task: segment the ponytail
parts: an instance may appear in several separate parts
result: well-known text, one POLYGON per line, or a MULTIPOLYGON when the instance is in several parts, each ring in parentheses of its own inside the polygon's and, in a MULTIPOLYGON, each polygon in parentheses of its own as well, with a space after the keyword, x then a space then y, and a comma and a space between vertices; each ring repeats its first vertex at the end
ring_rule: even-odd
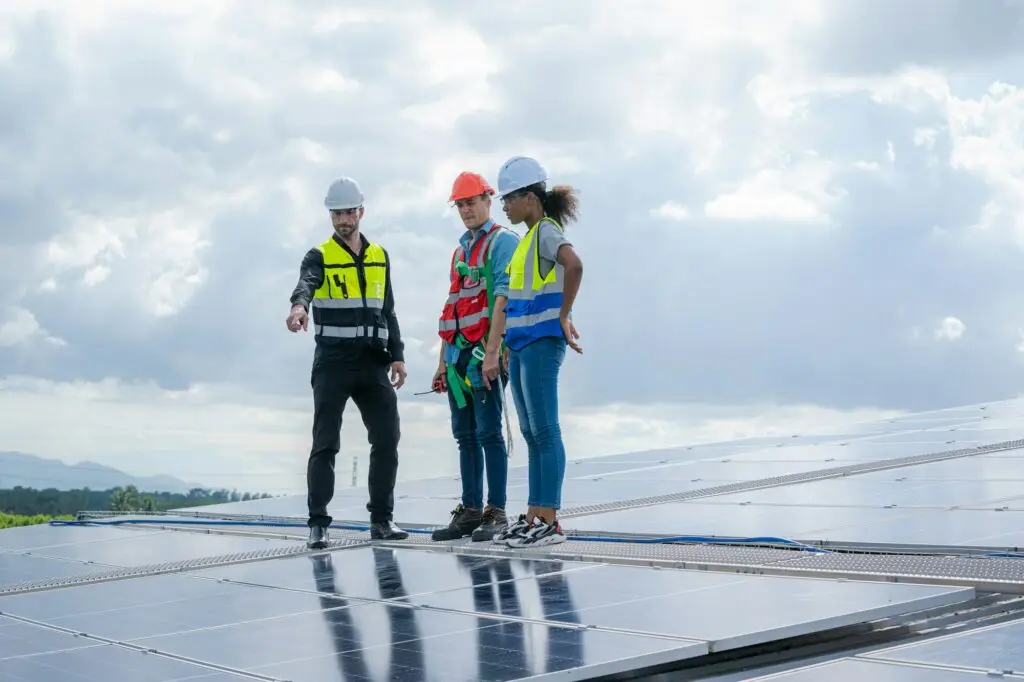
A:
POLYGON ((557 221, 564 228, 568 223, 575 222, 578 216, 579 202, 576 189, 567 185, 557 185, 548 192, 542 182, 525 189, 538 197, 545 215, 557 221))

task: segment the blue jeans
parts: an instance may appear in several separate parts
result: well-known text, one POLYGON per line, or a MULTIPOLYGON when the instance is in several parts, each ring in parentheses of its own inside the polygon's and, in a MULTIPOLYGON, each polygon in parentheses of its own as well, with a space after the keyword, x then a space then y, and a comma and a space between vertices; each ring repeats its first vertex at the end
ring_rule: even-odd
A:
POLYGON ((546 337, 534 341, 519 351, 511 351, 509 359, 510 383, 522 433, 528 449, 529 477, 528 506, 559 509, 561 505, 561 492, 566 463, 566 456, 558 416, 558 375, 565 356, 567 344, 563 337, 546 337))
POLYGON ((471 399, 467 396, 466 406, 460 409, 456 403, 450 387, 448 393, 451 416, 452 433, 458 445, 460 456, 460 471, 463 491, 462 504, 469 508, 479 509, 483 507, 483 477, 485 467, 487 476, 487 504, 504 510, 506 503, 508 463, 507 449, 502 430, 503 389, 509 378, 503 375, 500 384, 495 382, 489 391, 479 396, 475 392, 471 399))

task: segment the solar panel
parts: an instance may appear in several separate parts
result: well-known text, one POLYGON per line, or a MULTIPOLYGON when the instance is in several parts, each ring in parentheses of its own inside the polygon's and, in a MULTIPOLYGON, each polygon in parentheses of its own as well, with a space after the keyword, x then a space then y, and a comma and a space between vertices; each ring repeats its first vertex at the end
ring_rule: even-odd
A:
POLYGON ((542 559, 512 561, 508 559, 458 554, 362 547, 356 547, 342 552, 332 552, 326 566, 307 557, 300 557, 198 570, 193 575, 278 588, 311 591, 321 590, 324 583, 330 583, 345 596, 369 600, 404 598, 408 596, 459 590, 472 586, 471 578, 475 572, 482 571, 506 575, 508 580, 531 578, 553 572, 594 570, 598 565, 585 563, 566 564, 562 562, 542 559), (401 582, 400 594, 393 591, 401 582))
POLYGON ((730 457, 732 461, 745 463, 765 461, 796 462, 813 462, 821 467, 834 466, 833 462, 845 463, 850 462, 878 461, 900 457, 934 452, 938 449, 946 449, 944 443, 942 448, 938 448, 936 444, 928 442, 920 443, 896 443, 873 440, 857 440, 849 439, 814 446, 796 445, 765 450, 755 450, 738 453, 730 457))
POLYGON ((993 626, 880 651, 866 657, 890 661, 968 668, 981 671, 999 671, 1005 674, 1013 673, 1024 676, 1024 622, 1018 621, 993 626))
POLYGON ((702 655, 707 651, 705 643, 651 638, 626 634, 576 629, 541 624, 506 621, 502 623, 469 615, 420 610, 394 605, 372 604, 286 617, 260 623, 242 623, 223 628, 138 640, 139 644, 280 679, 316 681, 354 679, 400 680, 491 680, 495 682, 522 679, 537 673, 558 672, 575 668, 597 668, 604 673, 702 655))
POLYGON ((120 537, 103 539, 93 542, 84 542, 56 545, 35 551, 40 555, 91 562, 107 566, 127 567, 193 559, 213 555, 254 551, 269 548, 294 546, 294 542, 253 537, 238 537, 185 534, 171 531, 157 534, 127 528, 120 533, 120 537))
POLYGON ((9 596, 0 601, 4 613, 47 623, 78 632, 123 641, 144 637, 213 628, 240 622, 265 620, 290 614, 315 612, 342 604, 331 602, 325 604, 319 595, 267 589, 167 575, 64 588, 60 590, 9 596))
MULTIPOLYGON (((576 622, 591 626, 632 631, 638 633, 707 641, 716 652, 843 626, 905 612, 964 601, 973 597, 973 591, 961 592, 959 588, 859 583, 690 571, 657 571, 636 567, 604 565, 592 570, 550 574, 522 584, 525 595, 536 590, 547 620, 576 622)), ((473 609, 473 589, 457 593, 447 592, 411 598, 411 602, 439 608, 473 609)))
POLYGON ((874 507, 894 506, 899 507, 947 508, 952 506, 996 501, 1020 495, 1022 491, 1019 483, 995 480, 943 482, 928 482, 892 479, 897 476, 902 477, 903 472, 885 471, 845 478, 831 479, 707 498, 706 503, 727 504, 775 504, 819 506, 840 505, 874 507))
MULTIPOLYGON (((335 534, 358 540, 319 554, 304 550, 305 496, 297 495, 190 509, 185 513, 293 517, 300 527, 231 530, 76 527, 38 527, 0 533, 0 581, 62 577, 58 570, 114 571, 89 573, 91 585, 15 585, 0 602, 0 679, 170 680, 255 678, 267 680, 519 680, 554 672, 563 679, 585 679, 724 652, 741 656, 748 645, 774 647, 835 628, 914 613, 917 620, 935 609, 951 622, 972 612, 973 583, 1024 590, 1024 564, 1012 559, 989 560, 794 551, 702 545, 615 543, 609 538, 580 539, 550 548, 514 551, 467 541, 435 543, 416 533, 408 541, 370 544, 365 532, 335 534), (904 584, 906 580, 960 584, 904 584)), ((622 454, 568 464, 562 514, 565 528, 601 536, 609 533, 784 538, 837 543, 968 544, 979 548, 1024 546, 1024 533, 1014 515, 993 510, 1024 508, 1017 473, 1024 451, 997 448, 1024 433, 1019 400, 796 434, 622 454)), ((399 482, 396 491, 396 521, 411 526, 445 523, 461 491, 457 477, 399 482)), ((877 660, 847 659, 819 668, 787 672, 781 679, 812 679, 941 680, 935 670, 877 660)), ((338 490, 330 511, 338 522, 366 523, 365 489, 338 490)), ((516 454, 509 478, 509 511, 523 507, 526 494, 526 458, 516 454)), ((957 655, 955 646, 941 650, 898 648, 877 655, 935 658, 957 655)))
POLYGON ((1024 481, 1024 462, 1020 456, 1014 456, 1014 451, 989 455, 980 455, 968 458, 926 463, 873 474, 867 474, 863 476, 882 477, 897 481, 1010 481, 1018 480, 1024 481))
MULTIPOLYGON (((49 653, 90 646, 104 646, 95 641, 79 638, 60 632, 0 617, 0 663, 9 659, 49 653)), ((0 675, 0 679, 7 680, 19 679, 0 675)))
MULTIPOLYGON (((97 527, 94 532, 83 534, 81 528, 73 526, 61 526, 33 525, 14 528, 4 529, 0 534, 0 550, 34 550, 84 542, 93 542, 109 539, 119 540, 125 538, 122 529, 97 527)), ((141 530, 138 532, 151 534, 158 531, 141 530)))
POLYGON ((803 668, 774 675, 748 678, 748 682, 770 681, 775 682, 862 682, 866 680, 873 682, 985 682, 986 677, 976 672, 951 670, 936 668, 897 665, 852 658, 812 667, 803 668))
POLYGON ((973 589, 759 577, 535 560, 487 558, 419 550, 356 547, 331 553, 201 570, 178 575, 146 577, 4 597, 1 603, 6 614, 211 664, 287 679, 321 679, 311 673, 337 674, 338 666, 395 666, 397 678, 419 679, 429 651, 431 674, 441 679, 476 679, 484 662, 490 666, 487 679, 517 680, 536 670, 554 671, 589 666, 630 668, 646 660, 664 662, 901 613, 964 601, 973 596, 973 589), (503 642, 504 652, 479 652, 472 670, 443 653, 465 648, 467 640, 488 648, 488 641, 503 642), (510 655, 522 655, 536 636, 547 642, 548 654, 533 661, 513 664, 510 655), (742 627, 731 616, 744 612, 742 627))
MULTIPOLYGON (((114 681, 147 682, 244 682, 245 678, 232 674, 212 670, 198 665, 109 645, 102 645, 86 648, 72 649, 35 656, 24 656, 0 660, 0 679, 12 682, 52 682, 57 679, 78 682, 110 682, 114 681)), ((69 642, 75 641, 74 637, 65 635, 69 642)))
POLYGON ((875 508, 813 507, 787 507, 763 505, 734 505, 712 504, 714 498, 697 502, 664 503, 653 507, 645 507, 609 512, 569 519, 563 522, 566 528, 591 532, 644 533, 667 536, 686 535, 710 535, 736 537, 769 536, 803 539, 839 539, 830 531, 851 526, 873 524, 907 515, 906 511, 875 508))
POLYGON ((34 580, 64 578, 96 572, 96 567, 85 564, 69 562, 11 553, 0 552, 0 586, 34 580))
POLYGON ((704 462, 682 465, 650 465, 625 469, 603 473, 600 479, 590 479, 606 481, 607 488, 613 490, 633 482, 662 481, 677 486, 676 490, 681 491, 706 487, 710 485, 734 481, 746 481, 820 469, 821 465, 811 462, 764 461, 748 462, 727 461, 729 462, 704 462))

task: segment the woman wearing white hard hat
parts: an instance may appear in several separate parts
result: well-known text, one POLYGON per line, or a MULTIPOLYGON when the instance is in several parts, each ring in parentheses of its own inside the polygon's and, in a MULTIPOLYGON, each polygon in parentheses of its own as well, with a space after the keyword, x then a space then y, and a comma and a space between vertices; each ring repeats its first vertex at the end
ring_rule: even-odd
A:
MULTIPOLYGON (((571 320, 571 310, 582 279, 583 264, 564 234, 565 225, 576 220, 578 203, 575 190, 568 186, 547 187, 548 175, 540 163, 530 157, 516 156, 505 162, 498 173, 498 194, 511 225, 524 224, 529 227, 508 265, 509 295, 506 304, 506 345, 509 349, 509 381, 521 428, 529 452, 529 487, 528 510, 503 533, 494 536, 494 542, 512 547, 539 546, 562 542, 566 539, 558 520, 566 458, 558 416, 558 377, 567 346, 580 354, 579 337, 571 320)), ((485 376, 497 375, 497 367, 484 366, 485 376)))

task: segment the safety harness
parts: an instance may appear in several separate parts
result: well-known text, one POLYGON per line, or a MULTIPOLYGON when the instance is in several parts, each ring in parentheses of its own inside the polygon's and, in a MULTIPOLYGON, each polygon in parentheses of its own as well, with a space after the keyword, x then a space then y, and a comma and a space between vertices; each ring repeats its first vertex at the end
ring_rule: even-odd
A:
MULTIPOLYGON (((490 328, 484 339, 475 343, 467 341, 460 332, 455 334, 454 344, 461 352, 470 347, 471 350, 465 373, 461 376, 454 364, 447 364, 446 377, 458 409, 463 409, 468 405, 467 397, 476 391, 481 397, 481 401, 485 401, 488 388, 483 385, 484 380, 480 366, 486 355, 485 345, 490 333, 490 328), (471 380, 471 374, 479 378, 476 384, 471 380)), ((493 239, 487 246, 483 267, 470 266, 464 260, 460 260, 454 265, 458 275, 463 277, 468 276, 478 282, 482 276, 486 289, 488 313, 488 320, 493 315, 494 297, 490 251, 493 246, 493 239)), ((508 456, 511 457, 512 446, 513 442, 505 389, 502 385, 503 410, 506 426, 506 438, 508 445, 508 456)), ((503 341, 498 350, 499 358, 503 357, 506 347, 503 341)))

